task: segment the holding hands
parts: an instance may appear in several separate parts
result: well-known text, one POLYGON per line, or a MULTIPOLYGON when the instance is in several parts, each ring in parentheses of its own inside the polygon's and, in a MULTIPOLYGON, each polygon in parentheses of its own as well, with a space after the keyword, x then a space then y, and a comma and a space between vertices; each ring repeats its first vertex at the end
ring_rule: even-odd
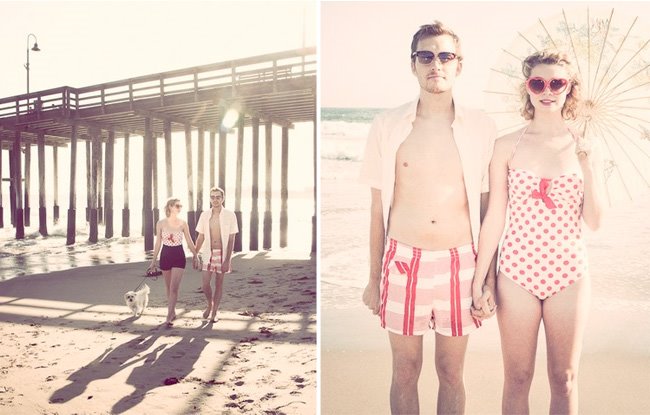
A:
POLYGON ((496 302, 494 286, 487 283, 481 283, 481 285, 473 284, 472 289, 472 297, 473 299, 471 311, 473 317, 479 320, 487 319, 493 316, 496 312, 497 307, 496 302))

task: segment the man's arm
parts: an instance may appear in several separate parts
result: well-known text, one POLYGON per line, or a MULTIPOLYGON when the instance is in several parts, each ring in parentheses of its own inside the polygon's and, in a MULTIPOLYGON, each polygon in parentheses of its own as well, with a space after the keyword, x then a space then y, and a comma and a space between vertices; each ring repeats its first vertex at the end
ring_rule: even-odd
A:
POLYGON ((370 267, 369 280, 363 294, 363 302, 372 310, 374 314, 378 314, 380 305, 380 289, 382 260, 384 252, 385 238, 385 233, 383 217, 383 210, 381 198, 381 192, 379 189, 371 188, 371 208, 370 231, 370 238, 369 242, 370 250, 370 267))
POLYGON ((234 249, 234 244, 236 233, 233 233, 229 235, 229 237, 227 247, 226 246, 225 253, 226 253, 222 262, 222 271, 223 273, 228 272, 231 270, 231 261, 232 253, 234 249))

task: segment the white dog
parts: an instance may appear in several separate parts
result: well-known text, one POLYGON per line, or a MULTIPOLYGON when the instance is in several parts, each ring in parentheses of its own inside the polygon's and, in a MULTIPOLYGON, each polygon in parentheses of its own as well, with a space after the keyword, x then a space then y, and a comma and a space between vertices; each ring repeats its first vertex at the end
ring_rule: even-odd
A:
POLYGON ((124 296, 125 301, 127 306, 131 309, 134 317, 141 315, 147 306, 148 305, 150 289, 146 283, 137 291, 128 291, 124 296))

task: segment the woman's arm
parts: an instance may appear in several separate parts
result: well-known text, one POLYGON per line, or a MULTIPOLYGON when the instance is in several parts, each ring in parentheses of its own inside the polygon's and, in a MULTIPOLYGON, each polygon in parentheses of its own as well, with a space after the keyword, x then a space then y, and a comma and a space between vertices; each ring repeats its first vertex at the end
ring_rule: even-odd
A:
POLYGON ((602 154, 598 145, 592 145, 588 151, 583 151, 579 142, 576 150, 578 159, 583 173, 584 185, 584 195, 582 213, 583 220, 590 229, 597 230, 600 226, 605 205, 603 200, 604 172, 603 166, 604 166, 602 154))
POLYGON ((478 254, 473 283, 473 293, 481 293, 483 285, 489 270, 505 226, 508 197, 508 184, 507 180, 508 170, 508 160, 513 141, 506 137, 496 141, 494 152, 490 165, 490 187, 488 207, 480 229, 479 238, 478 254))
POLYGON ((154 267, 160 251, 162 243, 162 226, 161 224, 162 220, 161 220, 157 222, 156 227, 156 238, 153 257, 151 263, 150 268, 154 267))
POLYGON ((197 250, 193 241, 190 233, 188 224, 185 222, 183 222, 183 230, 188 247, 191 251, 193 254, 193 256, 196 256, 197 252, 197 250))

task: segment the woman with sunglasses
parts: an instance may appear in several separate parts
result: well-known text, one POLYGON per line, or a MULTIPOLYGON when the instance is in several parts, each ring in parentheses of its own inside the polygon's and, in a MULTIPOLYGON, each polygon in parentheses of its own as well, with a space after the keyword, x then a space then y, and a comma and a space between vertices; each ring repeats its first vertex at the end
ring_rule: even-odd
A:
POLYGON ((528 396, 534 371, 539 328, 543 320, 547 347, 547 368, 551 392, 550 413, 578 413, 577 376, 583 336, 589 307, 590 287, 586 248, 582 235, 582 221, 593 230, 599 228, 602 212, 602 161, 597 152, 584 137, 569 128, 567 120, 575 119, 580 98, 580 84, 568 55, 555 51, 542 51, 525 58, 522 69, 526 80, 520 88, 523 103, 522 116, 531 122, 522 129, 497 140, 490 166, 490 194, 488 210, 481 227, 473 296, 476 317, 486 316, 495 305, 489 293, 483 294, 481 288, 491 260, 502 236, 508 211, 508 224, 499 254, 499 269, 496 292, 499 305, 497 315, 501 336, 505 375, 502 408, 504 414, 529 414, 528 396))
POLYGON ((196 249, 190 234, 188 224, 177 216, 182 207, 179 199, 171 198, 166 202, 165 209, 166 218, 159 220, 156 226, 156 240, 153 258, 149 269, 151 270, 155 268, 158 253, 160 252, 160 269, 165 280, 166 292, 168 303, 168 311, 165 324, 168 326, 173 326, 173 320, 176 318, 175 307, 177 301, 179 288, 183 275, 186 264, 186 259, 182 244, 184 234, 189 250, 196 256, 196 249))

